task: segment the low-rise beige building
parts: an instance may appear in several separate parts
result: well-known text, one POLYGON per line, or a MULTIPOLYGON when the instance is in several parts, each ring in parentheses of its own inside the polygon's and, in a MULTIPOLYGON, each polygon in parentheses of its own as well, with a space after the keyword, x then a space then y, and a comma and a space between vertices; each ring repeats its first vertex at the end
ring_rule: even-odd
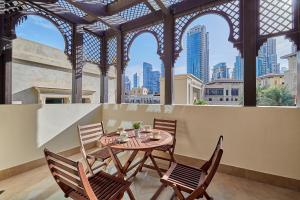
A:
POLYGON ((130 92, 130 95, 134 95, 139 96, 144 95, 148 95, 148 89, 143 87, 138 87, 140 88, 132 88, 130 92))
POLYGON ((212 82, 207 83, 205 86, 205 91, 204 98, 208 103, 210 105, 240 105, 243 98, 243 89, 244 91, 243 85, 243 81, 234 80, 228 79, 224 80, 216 80, 212 82))
MULTIPOLYGON (((173 94, 174 104, 193 104, 195 99, 203 99, 204 85, 204 83, 199 79, 191 74, 182 74, 180 75, 176 75, 174 76, 173 85, 173 94)), ((160 86, 161 89, 160 94, 160 103, 164 105, 165 87, 164 89, 165 79, 161 77, 160 86)))
MULTIPOLYGON (((13 41, 13 53, 12 76, 12 83, 13 103, 18 104, 34 104, 38 103, 42 104, 49 103, 71 103, 72 73, 72 65, 63 51, 41 44, 27 40, 18 38, 13 41)), ((83 86, 83 103, 100 103, 100 70, 98 66, 90 63, 86 63, 83 70, 83 78, 82 82, 83 86)), ((109 84, 113 85, 113 81, 109 79, 109 84)), ((113 91, 111 96, 113 97, 115 92, 113 91)), ((107 73, 111 75, 115 73, 107 73)))
POLYGON ((282 74, 268 74, 266 75, 260 76, 256 78, 257 82, 257 85, 263 88, 276 87, 278 87, 284 85, 284 75, 282 74))
POLYGON ((284 73, 284 81, 287 88, 291 93, 292 95, 296 97, 297 93, 297 55, 296 53, 293 53, 286 55, 280 58, 283 59, 287 59, 288 61, 288 71, 287 69, 284 73))

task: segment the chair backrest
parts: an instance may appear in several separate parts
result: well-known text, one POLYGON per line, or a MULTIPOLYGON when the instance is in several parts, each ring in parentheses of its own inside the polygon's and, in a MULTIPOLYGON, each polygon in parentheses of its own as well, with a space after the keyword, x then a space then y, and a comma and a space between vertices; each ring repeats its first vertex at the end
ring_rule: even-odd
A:
POLYGON ((155 129, 166 131, 173 135, 174 137, 176 136, 177 120, 172 120, 158 119, 154 118, 153 127, 155 129))
POLYGON ((102 121, 101 123, 98 123, 86 125, 82 126, 78 125, 78 131, 81 145, 84 151, 85 149, 85 145, 99 141, 100 138, 105 134, 103 126, 103 125, 102 121))
POLYGON ((80 178, 78 167, 79 163, 63 157, 59 155, 49 151, 50 150, 45 149, 44 152, 46 160, 52 175, 57 183, 63 191, 68 197, 69 192, 75 191, 79 193, 84 195, 85 193, 83 188, 83 184, 80 178))
POLYGON ((220 136, 216 147, 210 159, 203 167, 205 166, 205 169, 204 169, 207 173, 207 175, 204 182, 203 186, 207 188, 213 178, 219 166, 223 153, 223 136, 220 136))
POLYGON ((91 199, 96 199, 94 192, 92 190, 87 177, 84 171, 83 165, 79 162, 76 162, 54 153, 46 149, 45 148, 44 152, 47 163, 51 173, 57 183, 62 190, 65 194, 65 196, 74 198, 74 197, 82 197, 78 199, 86 199, 87 196, 91 199))

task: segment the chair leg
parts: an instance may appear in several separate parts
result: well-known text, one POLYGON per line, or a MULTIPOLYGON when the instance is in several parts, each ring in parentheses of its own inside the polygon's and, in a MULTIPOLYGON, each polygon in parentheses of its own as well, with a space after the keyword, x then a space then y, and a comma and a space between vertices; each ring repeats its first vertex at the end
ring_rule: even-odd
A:
POLYGON ((176 186, 173 186, 173 188, 175 192, 176 198, 180 200, 185 200, 184 196, 182 194, 176 186))
POLYGON ((207 192, 205 191, 204 190, 204 195, 207 200, 213 200, 213 198, 209 196, 207 192))
POLYGON ((135 200, 135 198, 130 188, 127 190, 128 197, 129 195, 130 200, 135 200))
POLYGON ((171 166, 172 162, 176 162, 173 154, 174 154, 174 152, 170 150, 168 150, 170 157, 171 158, 169 162, 169 169, 171 166))
POLYGON ((164 184, 162 184, 151 198, 151 200, 156 200, 164 189, 166 188, 166 185, 164 184))

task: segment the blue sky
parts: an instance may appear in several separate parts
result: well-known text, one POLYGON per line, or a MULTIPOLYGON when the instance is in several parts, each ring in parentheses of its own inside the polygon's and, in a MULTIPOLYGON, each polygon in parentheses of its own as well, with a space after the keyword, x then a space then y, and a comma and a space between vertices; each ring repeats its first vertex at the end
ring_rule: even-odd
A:
MULTIPOLYGON (((232 43, 228 42, 229 32, 229 27, 226 21, 222 17, 215 15, 206 15, 195 20, 188 26, 187 30, 192 27, 198 25, 206 25, 207 30, 209 33, 210 63, 210 68, 216 64, 222 62, 226 62, 228 67, 232 69, 234 65, 235 57, 239 54, 237 49, 234 48, 232 43)), ((153 35, 149 33, 144 33, 137 37, 130 48, 129 53, 130 61, 126 69, 126 75, 128 75, 131 80, 134 73, 138 72, 140 76, 140 85, 142 85, 142 62, 148 62, 152 64, 154 69, 160 71, 161 61, 157 53, 157 43, 153 35)), ((17 36, 23 38, 41 43, 63 50, 65 45, 64 40, 58 29, 49 21, 37 16, 28 16, 28 20, 16 28, 17 36)), ((184 49, 181 53, 175 64, 175 69, 174 67, 175 74, 181 74, 186 73, 186 30, 183 37, 182 44, 184 49)), ((291 43, 282 37, 277 37, 277 48, 278 58, 291 52, 291 43)), ((279 59, 278 60, 282 67, 287 67, 287 61, 279 59)))

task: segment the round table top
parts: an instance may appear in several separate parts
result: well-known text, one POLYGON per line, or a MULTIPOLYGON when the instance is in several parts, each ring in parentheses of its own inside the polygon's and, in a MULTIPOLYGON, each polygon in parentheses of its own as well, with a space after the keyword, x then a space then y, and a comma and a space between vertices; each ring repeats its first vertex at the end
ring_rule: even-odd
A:
POLYGON ((104 146, 109 146, 114 149, 129 150, 144 150, 151 149, 166 145, 171 144, 173 137, 171 134, 165 131, 159 130, 160 139, 158 140, 153 140, 149 137, 153 135, 152 134, 151 132, 145 133, 142 132, 140 138, 136 137, 135 138, 135 134, 133 130, 129 130, 131 131, 127 131, 128 135, 128 141, 123 143, 119 143, 117 139, 118 139, 119 135, 115 134, 109 134, 101 137, 100 139, 100 143, 104 146))

